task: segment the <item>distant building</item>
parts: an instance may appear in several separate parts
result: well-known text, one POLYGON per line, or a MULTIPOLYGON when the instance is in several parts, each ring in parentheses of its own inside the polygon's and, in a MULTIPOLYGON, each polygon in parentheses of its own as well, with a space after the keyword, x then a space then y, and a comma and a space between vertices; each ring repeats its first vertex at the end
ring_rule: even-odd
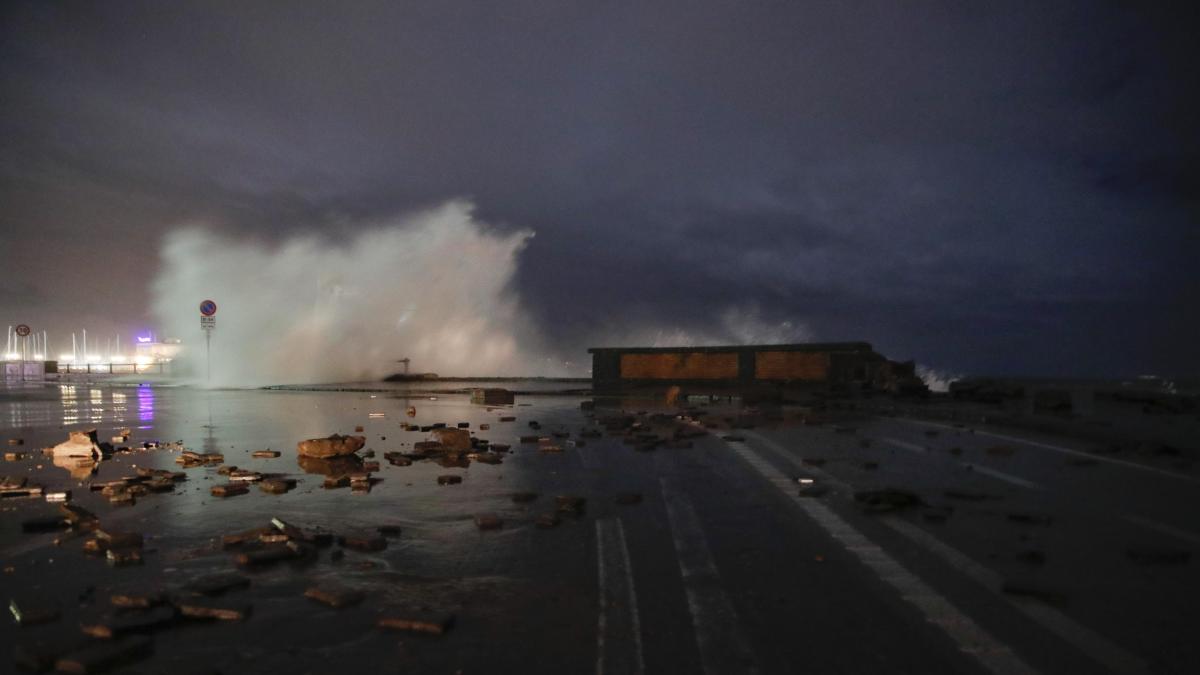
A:
POLYGON ((690 393, 722 393, 733 390, 767 392, 788 389, 839 391, 873 391, 899 393, 924 392, 924 384, 916 377, 914 364, 891 361, 874 351, 870 344, 862 342, 650 348, 593 348, 588 350, 593 356, 593 388, 598 391, 607 391, 678 386, 690 393))

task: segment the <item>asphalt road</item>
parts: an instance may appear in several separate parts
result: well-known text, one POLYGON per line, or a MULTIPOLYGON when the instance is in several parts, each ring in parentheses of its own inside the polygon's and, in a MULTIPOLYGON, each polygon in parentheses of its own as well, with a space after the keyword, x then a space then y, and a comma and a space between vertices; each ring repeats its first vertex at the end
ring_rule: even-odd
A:
MULTIPOLYGON (((450 470, 427 463, 381 469, 382 483, 367 495, 320 489, 311 477, 288 495, 253 494, 220 502, 205 497, 213 469, 193 469, 186 488, 123 508, 85 501, 105 522, 148 533, 149 554, 143 567, 112 569, 45 535, 20 535, 19 522, 53 509, 44 503, 4 503, 0 593, 57 602, 64 617, 48 626, 0 628, 3 644, 68 638, 85 618, 106 611, 104 599, 113 588, 175 585, 196 575, 233 569, 227 555, 210 544, 218 535, 265 524, 273 516, 338 532, 397 523, 404 533, 380 553, 349 552, 338 562, 323 550, 315 563, 258 570, 241 597, 255 605, 251 618, 236 624, 176 627, 154 633, 155 655, 125 667, 131 672, 335 672, 368 668, 376 672, 751 673, 1191 672, 1199 661, 1200 587, 1192 558, 1200 536, 1200 482, 1190 472, 1092 453, 1089 444, 1001 429, 974 429, 851 413, 817 424, 801 424, 799 409, 731 431, 723 421, 687 448, 638 449, 594 420, 618 413, 601 407, 589 417, 574 398, 531 397, 512 423, 497 423, 497 412, 446 396, 419 406, 419 422, 467 420, 477 435, 514 446, 502 465, 450 470), (439 639, 374 629, 375 618, 397 606, 453 611, 457 624, 439 639), (327 609, 301 597, 306 586, 331 582, 368 591, 367 601, 350 609, 327 609), (535 516, 553 511, 557 494, 586 497, 586 511, 548 530, 534 526, 535 516), (855 493, 880 488, 899 490, 919 502, 889 510, 863 508, 855 493), (541 452, 518 436, 566 432, 561 454, 541 452), (478 531, 472 517, 494 511, 505 523, 499 531, 478 531), (434 476, 455 471, 466 477, 460 486, 437 487, 434 476), (538 492, 529 505, 511 502, 513 491, 538 492), (601 438, 579 438, 584 428, 602 429, 601 438), (640 495, 639 503, 618 503, 625 493, 640 495)), ((158 391, 148 432, 224 450, 228 463, 265 445, 285 449, 298 438, 362 424, 379 451, 417 439, 394 430, 411 401, 357 394, 158 391), (365 412, 378 409, 388 417, 368 420, 365 412)), ((52 401, 11 409, 5 434, 25 434, 35 448, 62 435, 63 404, 52 401)), ((146 453, 108 462, 99 478, 128 472, 128 462, 173 467, 173 457, 146 453)), ((120 423, 107 390, 98 395, 103 413, 73 409, 73 422, 120 423)), ((734 411, 713 408, 700 420, 723 420, 734 411)), ((57 475, 13 462, 47 483, 57 475)), ((658 430, 701 427, 659 420, 658 430)), ((629 412, 633 420, 651 425, 652 415, 629 412)))

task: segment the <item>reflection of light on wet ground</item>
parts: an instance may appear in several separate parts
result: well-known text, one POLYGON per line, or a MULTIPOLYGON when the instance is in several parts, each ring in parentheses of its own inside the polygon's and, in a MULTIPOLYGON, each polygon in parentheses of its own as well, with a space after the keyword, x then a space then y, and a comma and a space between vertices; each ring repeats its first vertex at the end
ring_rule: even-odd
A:
POLYGON ((79 404, 77 391, 75 385, 64 385, 60 386, 63 409, 63 424, 73 424, 78 422, 80 418, 79 413, 79 404))
POLYGON ((112 397, 114 420, 118 422, 123 422, 125 419, 125 414, 127 411, 127 404, 126 406, 127 396, 123 393, 113 392, 112 397))
POLYGON ((103 389, 90 389, 90 414, 88 418, 91 423, 98 423, 102 421, 104 409, 103 389))
MULTIPOLYGON (((137 390, 138 410, 138 421, 144 423, 153 422, 154 418, 154 392, 150 385, 143 384, 138 386, 137 390)), ((148 428, 144 426, 141 428, 148 428)))

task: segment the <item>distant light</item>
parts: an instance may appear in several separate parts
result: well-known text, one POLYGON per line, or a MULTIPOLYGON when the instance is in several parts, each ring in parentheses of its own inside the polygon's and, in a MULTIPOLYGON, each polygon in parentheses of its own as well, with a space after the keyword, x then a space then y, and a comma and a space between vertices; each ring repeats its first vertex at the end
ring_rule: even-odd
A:
POLYGON ((140 355, 134 358, 137 365, 148 365, 152 363, 153 359, 148 356, 140 355))
POLYGON ((44 360, 45 356, 44 354, 38 353, 34 355, 35 360, 44 360))
POLYGON ((64 362, 73 362, 74 358, 73 354, 69 353, 60 354, 58 360, 64 362))
POLYGON ((140 343, 148 343, 152 342, 152 337, 137 336, 136 340, 140 343))
POLYGON ((11 352, 6 354, 5 358, 8 360, 15 360, 19 358, 20 354, 16 352, 11 352))
POLYGON ((810 478, 799 478, 798 481, 801 484, 810 484, 814 483, 814 480, 810 478))
POLYGON ((111 356, 112 363, 123 363, 126 361, 126 357, 122 355, 115 355, 111 356))
POLYGON ((90 355, 86 357, 87 362, 92 363, 98 363, 102 360, 99 355, 90 355))

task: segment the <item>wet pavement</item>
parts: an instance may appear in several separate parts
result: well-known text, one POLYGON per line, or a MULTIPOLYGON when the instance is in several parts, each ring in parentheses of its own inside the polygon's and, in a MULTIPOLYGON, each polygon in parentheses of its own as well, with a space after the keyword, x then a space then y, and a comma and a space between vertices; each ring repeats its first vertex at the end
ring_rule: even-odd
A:
POLYGON ((597 401, 595 411, 583 410, 579 396, 519 395, 515 406, 472 405, 466 394, 408 395, 396 387, 369 391, 208 391, 180 388, 73 385, 0 391, 0 438, 25 441, 5 449, 32 457, 0 463, 0 474, 63 491, 99 518, 101 529, 145 535, 141 565, 113 566, 61 532, 23 533, 21 523, 60 512, 42 497, 0 500, 0 599, 58 610, 58 619, 37 625, 0 624, 0 644, 68 653, 86 626, 145 613, 111 606, 113 594, 159 589, 184 598, 187 584, 211 574, 239 573, 250 583, 206 600, 251 608, 242 620, 178 620, 148 629, 153 652, 116 667, 117 672, 326 673, 350 669, 377 672, 873 672, 1188 672, 1199 661, 1200 593, 1193 556, 1200 539, 1200 477, 1189 466, 1097 453, 1095 444, 1001 428, 887 417, 864 411, 779 410, 755 415, 720 403, 698 407, 688 417, 645 401, 597 401), (154 439, 224 456, 223 464, 297 480, 288 492, 213 497, 210 488, 229 482, 214 464, 181 469, 176 448, 117 453, 95 472, 56 465, 39 451, 91 426, 103 441, 130 426, 132 447, 154 439), (270 526, 277 518, 306 532, 386 541, 383 550, 304 544, 304 556, 245 570, 222 545, 222 536, 270 526), (359 428, 380 466, 368 491, 324 488, 325 476, 297 461, 296 443, 359 428), (453 467, 430 459, 394 467, 383 453, 409 453, 432 433, 403 427, 466 423, 474 436, 512 447, 497 463, 453 467), (115 505, 88 485, 133 475, 141 467, 185 472, 172 492, 143 494, 131 505, 115 505), (454 618, 443 635, 379 627, 380 617, 443 622, 454 618), (311 588, 362 592, 361 600, 339 609, 304 595, 311 588), (867 490, 885 488, 890 501, 868 500, 867 490), (559 495, 587 500, 561 509, 559 495), (439 485, 444 475, 462 476, 462 483, 439 485), (281 451, 277 458, 251 456, 265 449, 281 451))

